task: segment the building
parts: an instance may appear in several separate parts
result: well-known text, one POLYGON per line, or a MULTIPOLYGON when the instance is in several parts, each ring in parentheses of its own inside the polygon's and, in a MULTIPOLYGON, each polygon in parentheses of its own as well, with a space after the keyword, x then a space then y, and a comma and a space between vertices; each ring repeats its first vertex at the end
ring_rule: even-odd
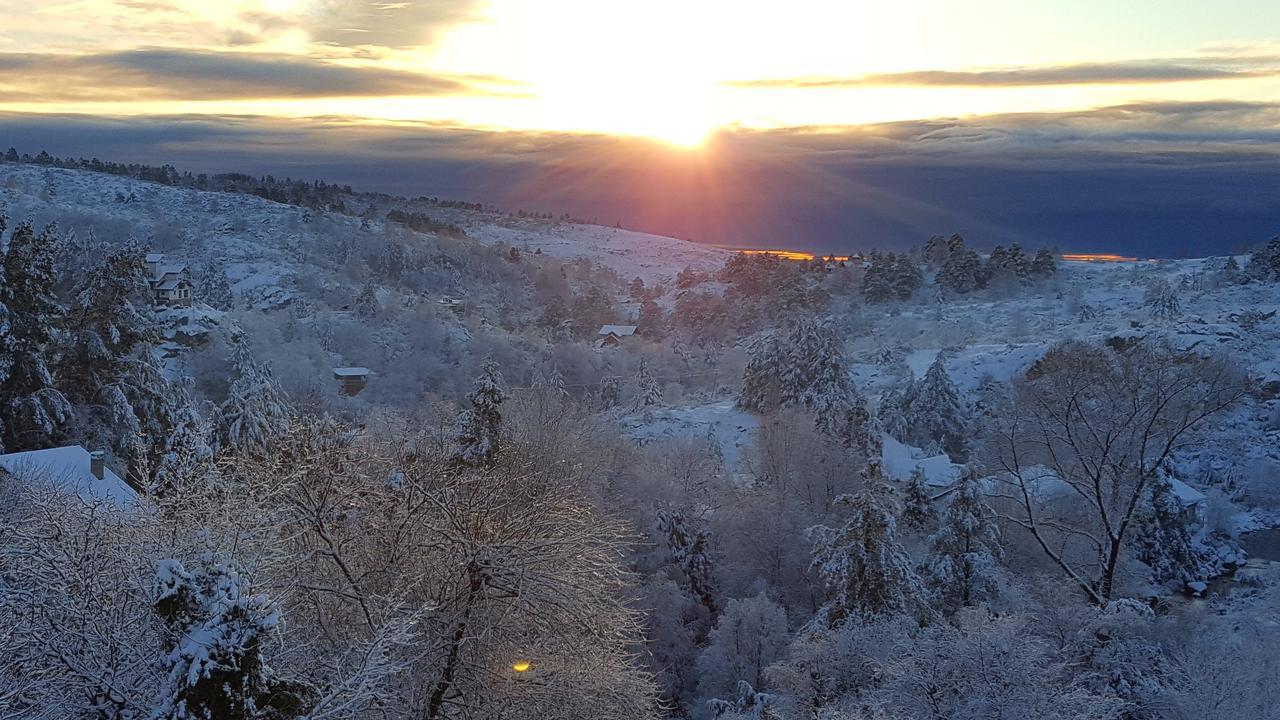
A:
POLYGON ((194 287, 190 279, 189 271, 184 264, 167 264, 163 254, 152 253, 145 256, 149 276, 148 280, 153 294, 153 303, 158 306, 176 306, 189 307, 193 304, 194 287))
POLYGON ((465 307, 464 303, 460 300, 449 296, 444 296, 437 301, 441 309, 447 310, 457 314, 463 314, 465 307))
POLYGON ((367 386, 370 373, 369 368, 359 367, 333 368, 334 377, 339 381, 340 390, 344 395, 351 396, 357 395, 367 386))
POLYGON ((622 325, 603 325, 598 332, 598 339, 596 346, 600 348, 609 347, 616 347, 622 344, 624 338, 633 336, 636 332, 638 326, 622 325))
POLYGON ((135 504, 138 496, 135 489, 106 466, 104 454, 100 452, 90 452, 80 446, 61 447, 0 455, 0 468, 19 481, 33 488, 47 488, 75 494, 86 502, 106 502, 123 508, 135 504))

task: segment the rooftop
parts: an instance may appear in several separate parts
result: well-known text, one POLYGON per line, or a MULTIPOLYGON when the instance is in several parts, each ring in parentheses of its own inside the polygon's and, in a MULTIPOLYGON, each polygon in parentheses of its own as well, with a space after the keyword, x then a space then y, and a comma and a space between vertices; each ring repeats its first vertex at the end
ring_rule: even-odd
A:
POLYGON ((127 483, 108 468, 104 468, 103 478, 99 479, 91 472, 91 453, 80 446, 67 446, 63 447, 0 455, 0 466, 20 480, 30 485, 73 492, 86 502, 106 501, 121 507, 132 505, 137 500, 137 493, 127 483))

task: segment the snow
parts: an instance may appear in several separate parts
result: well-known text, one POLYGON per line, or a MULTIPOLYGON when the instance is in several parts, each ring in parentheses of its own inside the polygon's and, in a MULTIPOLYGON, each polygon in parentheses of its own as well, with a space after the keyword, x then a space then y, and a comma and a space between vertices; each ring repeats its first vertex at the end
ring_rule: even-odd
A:
POLYGON ((597 334, 602 336, 613 335, 620 337, 627 337, 635 334, 638 326, 624 325, 603 325, 597 334))
POLYGON ((334 375, 338 377, 363 377, 370 374, 370 369, 363 367, 343 367, 339 368, 333 368, 334 375))
POLYGON ((925 458, 922 450, 903 444, 887 434, 883 433, 882 470, 887 478, 903 482, 909 480, 918 468, 923 474, 925 483, 932 487, 950 487, 959 477, 963 467, 952 462, 948 456, 943 454, 925 458))
POLYGON ((1188 507, 1201 502, 1206 499, 1206 495, 1180 480, 1170 477, 1168 479, 1173 493, 1184 506, 1188 507))
POLYGON ((641 444, 645 444, 661 438, 690 437, 710 437, 714 439, 721 451, 726 469, 733 473, 737 465, 743 448, 749 446, 759 426, 758 418, 754 414, 737 409, 731 399, 703 405, 673 408, 659 406, 650 408, 649 417, 640 414, 623 418, 621 422, 626 437, 641 444))
POLYGON ((137 492, 107 467, 102 479, 95 477, 90 470, 91 457, 89 451, 79 446, 66 446, 58 448, 30 451, 0 455, 0 466, 21 480, 35 486, 41 486, 74 493, 86 502, 108 502, 120 508, 131 506, 137 501, 137 492))

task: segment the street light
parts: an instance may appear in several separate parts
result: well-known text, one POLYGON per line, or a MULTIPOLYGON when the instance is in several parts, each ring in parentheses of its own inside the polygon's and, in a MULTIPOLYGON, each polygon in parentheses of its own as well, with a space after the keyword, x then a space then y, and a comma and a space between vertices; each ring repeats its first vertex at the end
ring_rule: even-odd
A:
POLYGON ((511 666, 513 671, 517 673, 524 673, 528 671, 532 668, 531 662, 527 660, 516 660, 511 666))

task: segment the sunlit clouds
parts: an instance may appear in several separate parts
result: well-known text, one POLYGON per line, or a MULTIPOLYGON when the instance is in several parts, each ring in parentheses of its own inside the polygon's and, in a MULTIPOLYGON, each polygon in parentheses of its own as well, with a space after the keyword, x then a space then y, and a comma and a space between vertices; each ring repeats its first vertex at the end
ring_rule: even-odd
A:
POLYGON ((111 115, 238 114, 292 118, 339 116, 362 122, 419 122, 471 128, 611 134, 653 138, 678 148, 697 148, 719 129, 836 126, 1024 112, 1067 112, 1139 102, 1280 101, 1280 47, 1265 29, 1280 27, 1280 5, 1232 0, 1212 5, 1185 0, 1160 3, 1036 2, 922 0, 894 3, 795 0, 786 4, 723 0, 624 2, 613 0, 228 0, 70 0, 36 3, 0 0, 0 104, 6 111, 111 115))

